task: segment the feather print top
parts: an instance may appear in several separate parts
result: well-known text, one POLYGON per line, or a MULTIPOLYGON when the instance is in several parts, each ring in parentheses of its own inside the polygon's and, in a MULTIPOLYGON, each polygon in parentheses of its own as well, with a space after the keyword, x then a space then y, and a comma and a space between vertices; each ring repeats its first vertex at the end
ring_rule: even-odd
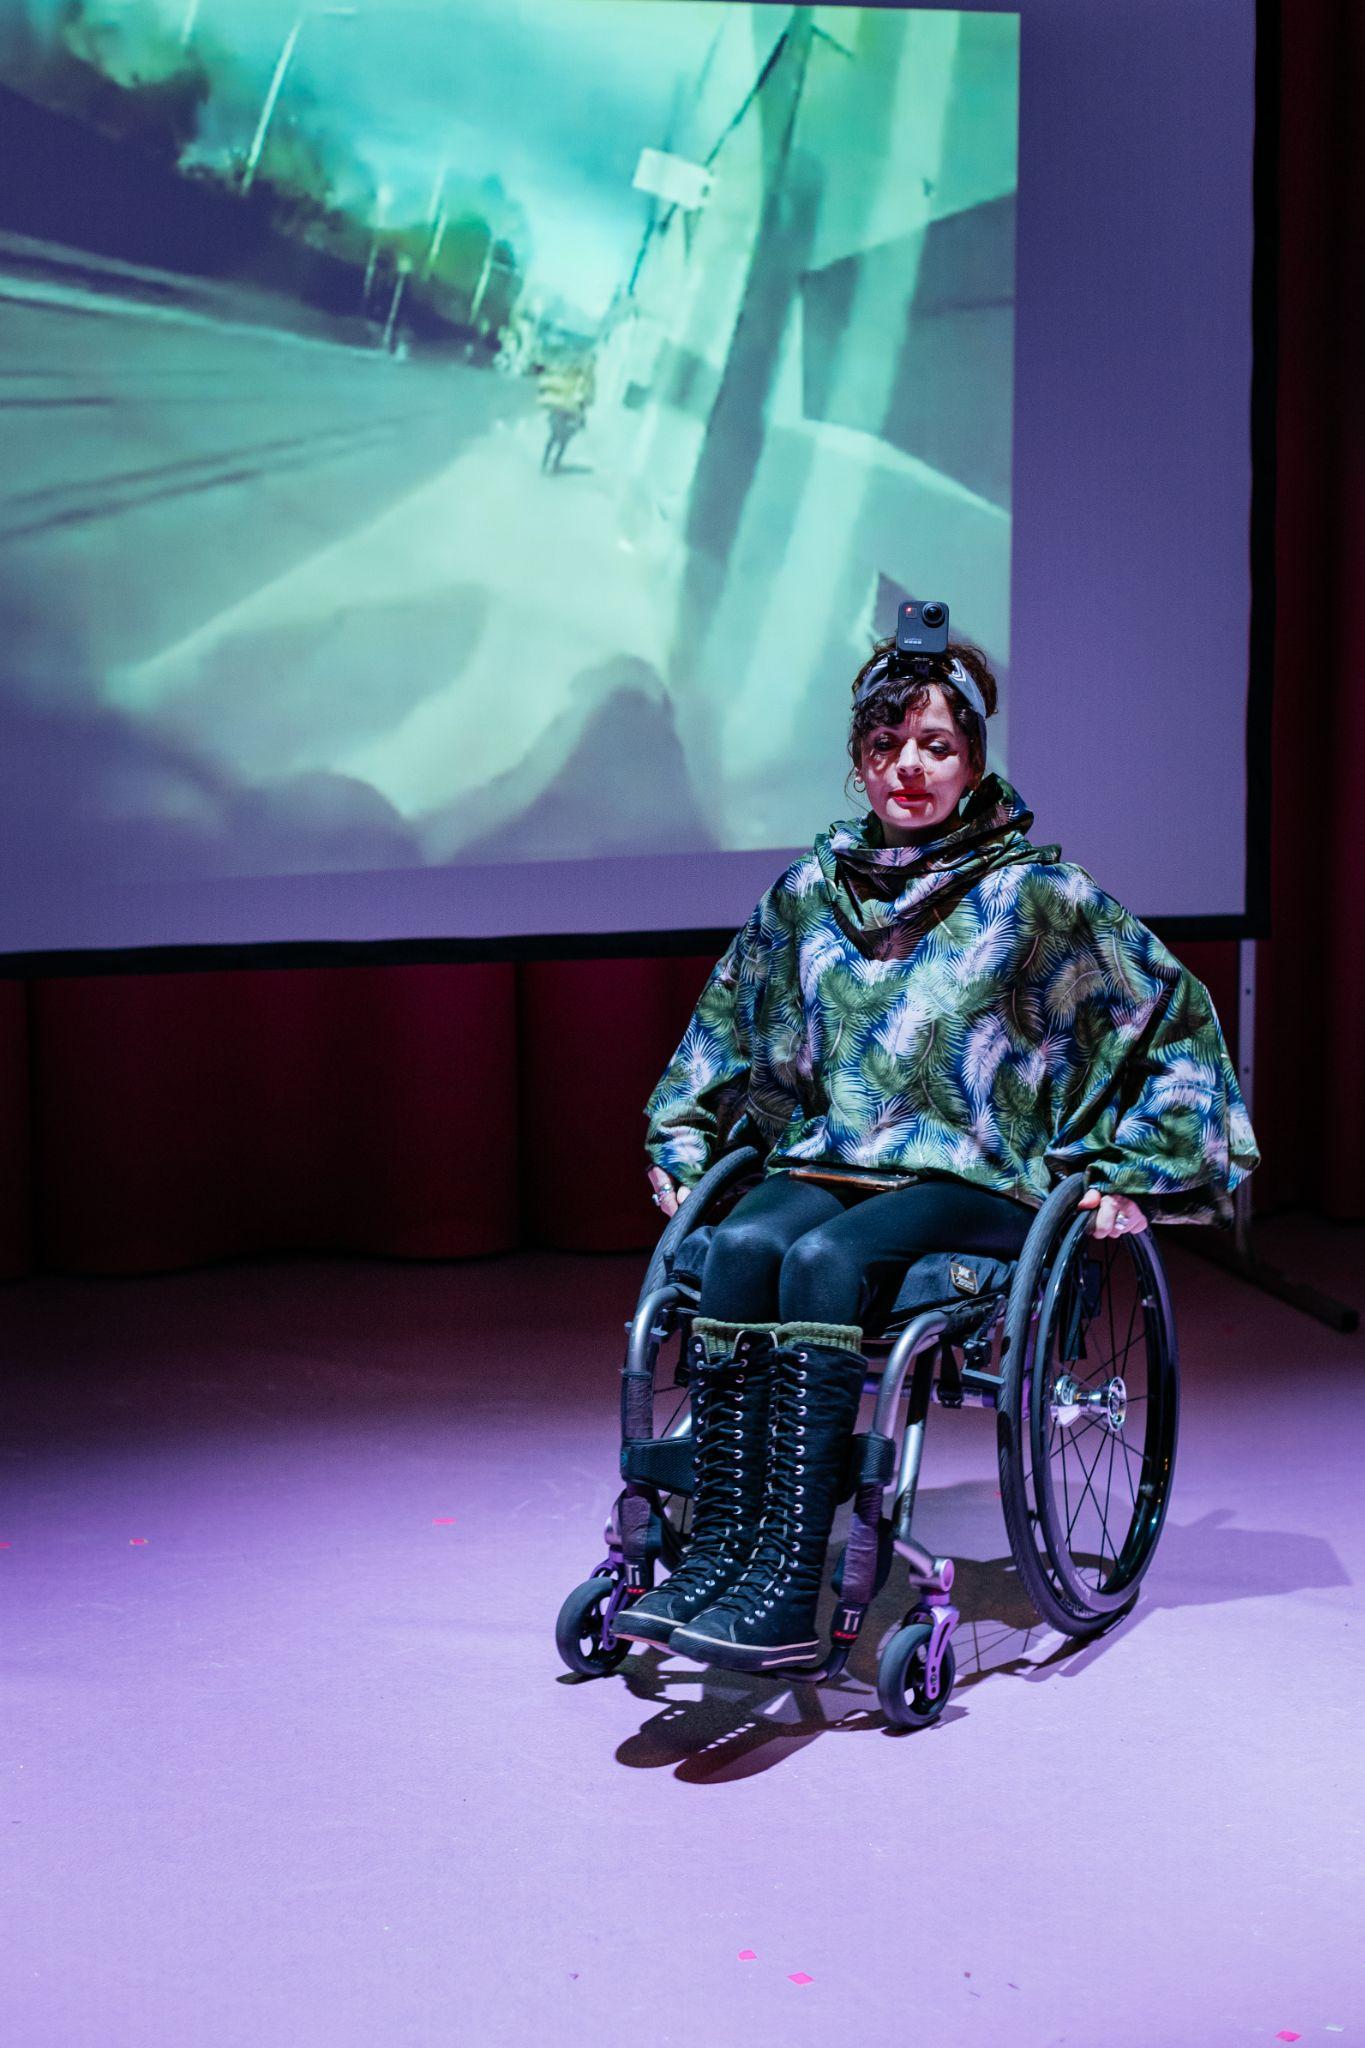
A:
POLYGON ((1002 776, 986 775, 951 832, 929 843, 885 846, 876 815, 835 824, 771 886, 710 974, 681 1043, 646 1105, 648 1156, 682 1184, 697 1181, 742 1114, 767 1150, 768 1173, 803 1163, 954 1177, 1038 1207, 1058 1179, 1082 1170, 1089 1184, 1136 1198, 1155 1222, 1228 1222, 1232 1192, 1260 1161, 1255 1139, 1210 995, 1150 930, 1052 845, 1036 847, 1025 837, 1033 816, 1002 776))

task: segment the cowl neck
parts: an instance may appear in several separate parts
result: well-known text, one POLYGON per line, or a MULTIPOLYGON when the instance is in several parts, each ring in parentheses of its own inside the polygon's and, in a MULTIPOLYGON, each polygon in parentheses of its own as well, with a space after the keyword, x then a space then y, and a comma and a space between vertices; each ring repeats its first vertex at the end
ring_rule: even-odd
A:
POLYGON ((949 889, 955 898, 990 869, 1016 862, 1055 862, 1061 857, 1060 845, 1034 846, 1026 836, 1034 817, 1017 790, 998 774, 990 773, 983 778, 949 830, 934 839, 901 846, 885 844, 880 820, 875 813, 834 823, 815 840, 814 853, 833 899, 853 926, 883 927, 919 914, 937 895, 949 889))

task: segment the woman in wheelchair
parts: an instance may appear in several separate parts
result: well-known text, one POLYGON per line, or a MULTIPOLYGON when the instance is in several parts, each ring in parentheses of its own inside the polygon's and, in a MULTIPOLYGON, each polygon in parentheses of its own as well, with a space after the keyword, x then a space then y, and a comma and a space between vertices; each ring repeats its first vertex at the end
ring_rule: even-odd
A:
POLYGON ((980 650, 962 642, 911 663, 882 641, 854 680, 848 752, 871 811, 834 825, 770 887, 709 977, 681 1043, 647 1104, 650 1177, 660 1211, 672 1217, 743 1119, 764 1152, 762 1180, 722 1219, 707 1249, 686 1357, 696 1463, 691 1544, 665 1584, 623 1603, 610 1625, 616 1637, 667 1646, 700 1661, 751 1671, 798 1667, 819 1651, 815 1612, 865 1375, 864 1338, 911 1260, 949 1250, 1016 1260, 1052 1187, 1080 1174, 1093 1237, 1143 1233, 1151 1222, 1229 1221, 1232 1193, 1260 1156, 1210 997, 1151 931, 1054 846, 1030 843, 1031 814, 1016 789, 986 767, 986 719, 997 707, 997 684, 980 650))

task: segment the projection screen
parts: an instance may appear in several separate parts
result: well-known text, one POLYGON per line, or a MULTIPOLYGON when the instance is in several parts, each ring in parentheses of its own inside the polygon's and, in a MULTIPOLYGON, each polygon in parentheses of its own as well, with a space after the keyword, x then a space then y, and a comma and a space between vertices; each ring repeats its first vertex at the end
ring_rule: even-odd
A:
POLYGON ((292 0, 0 0, 0 787, 4 865, 0 953, 371 942, 446 943, 732 931, 793 851, 851 808, 845 738, 850 678, 904 595, 944 597, 1003 683, 990 757, 1035 811, 1035 829, 1147 919, 1230 932, 1248 912, 1248 670, 1254 9, 1241 0, 1022 0, 1016 9, 751 5, 732 0, 409 0, 301 8, 292 0))

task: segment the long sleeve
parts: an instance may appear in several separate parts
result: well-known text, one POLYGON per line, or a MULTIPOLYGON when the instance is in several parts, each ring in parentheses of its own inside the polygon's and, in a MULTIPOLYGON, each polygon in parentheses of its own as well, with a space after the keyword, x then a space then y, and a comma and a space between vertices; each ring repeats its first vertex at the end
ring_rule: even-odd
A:
POLYGON ((701 1177, 728 1129, 744 1107, 750 1084, 756 996, 766 977, 768 926, 764 900, 730 943, 707 980, 681 1042, 644 1108, 648 1121, 646 1152, 679 1183, 692 1185, 701 1177))
POLYGON ((1101 897, 1101 910, 1090 919, 1088 941, 1078 954, 1069 993, 1076 999, 1070 1034, 1079 1058, 1059 1097, 1046 1163, 1057 1177, 1083 1170, 1089 1184, 1134 1197, 1153 1221, 1196 1223, 1231 1221, 1231 1194, 1259 1162, 1259 1152, 1210 993, 1141 922, 1110 898, 1101 897))

